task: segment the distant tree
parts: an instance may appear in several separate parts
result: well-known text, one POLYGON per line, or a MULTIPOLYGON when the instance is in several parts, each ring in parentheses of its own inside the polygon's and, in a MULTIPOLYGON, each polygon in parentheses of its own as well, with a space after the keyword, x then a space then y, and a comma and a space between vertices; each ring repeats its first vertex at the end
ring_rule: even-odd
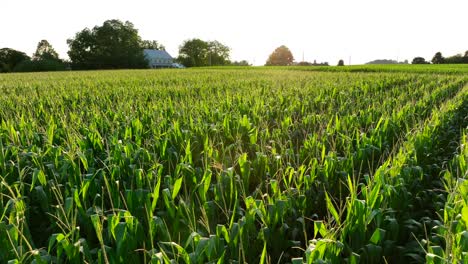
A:
POLYGON ((240 60, 242 61, 235 61, 231 62, 231 65, 234 66, 252 66, 249 62, 245 60, 240 60))
POLYGON ((298 62, 293 64, 293 65, 298 66, 329 66, 328 62, 323 62, 317 63, 315 59, 313 63, 305 61, 298 62))
POLYGON ((61 71, 66 70, 66 64, 60 59, 58 54, 47 40, 42 40, 38 43, 36 51, 33 55, 32 59, 23 60, 14 67, 13 71, 18 72, 27 72, 50 71, 61 71))
POLYGON ((461 63, 466 64, 468 64, 468 49, 463 55, 461 59, 461 63))
POLYGON ((440 64, 444 63, 444 59, 441 53, 442 52, 437 52, 432 59, 432 63, 435 64, 440 64))
POLYGON ((344 61, 341 59, 340 59, 337 66, 344 66, 344 61))
POLYGON ((68 39, 67 43, 69 47, 68 55, 71 61, 72 68, 75 70, 92 69, 99 69, 98 58, 99 53, 102 53, 98 49, 98 45, 95 34, 92 30, 86 28, 76 34, 74 39, 68 39))
POLYGON ((36 51, 33 55, 33 60, 37 61, 38 60, 60 60, 58 54, 52 46, 47 40, 42 40, 38 43, 36 51))
POLYGON ((86 28, 76 34, 75 37, 67 41, 70 49, 68 53, 71 60, 73 69, 113 69, 136 68, 147 68, 148 64, 142 51, 142 41, 137 31, 132 23, 128 21, 124 22, 115 19, 105 21, 102 26, 96 26, 91 30, 86 28))
MULTIPOLYGON (((442 62, 439 63, 452 64, 468 64, 468 51, 467 51, 463 54, 458 54, 445 58, 443 58, 442 62)), ((434 61, 439 61, 440 60, 439 56, 440 52, 438 54, 437 52, 433 59, 433 63, 436 64, 434 61), (436 59, 437 56, 437 60, 436 59)))
POLYGON ((375 60, 365 63, 369 65, 378 64, 382 65, 383 64, 399 64, 399 62, 395 60, 387 59, 379 59, 375 60))
POLYGON ((208 43, 200 39, 195 38, 188 40, 184 41, 182 45, 179 48, 179 56, 177 60, 182 64, 187 67, 193 67, 208 66, 208 61, 207 57, 208 51, 208 43))
POLYGON ((187 67, 217 66, 230 64, 229 58, 230 54, 230 48, 217 41, 211 41, 207 42, 200 39, 195 38, 184 41, 182 45, 179 48, 179 56, 177 61, 187 67))
POLYGON ((300 66, 310 66, 314 65, 313 63, 305 61, 300 61, 302 62, 298 62, 293 65, 300 66))
POLYGON ((466 58, 461 55, 462 54, 459 54, 445 58, 444 63, 449 64, 460 64, 467 63, 465 59, 466 58))
POLYGON ((427 62, 424 58, 420 57, 415 57, 412 62, 412 64, 429 64, 429 62, 427 62))
POLYGON ((208 61, 209 61, 208 65, 213 66, 219 66, 226 65, 230 63, 229 59, 230 53, 230 48, 215 40, 216 41, 212 41, 208 42, 208 61))
POLYGON ((403 62, 395 60, 387 59, 378 59, 366 63, 367 65, 371 65, 375 64, 379 65, 394 64, 409 64, 408 60, 403 61, 403 62))
POLYGON ((0 49, 0 72, 9 72, 13 71, 16 66, 23 61, 29 61, 30 57, 28 56, 23 52, 8 48, 4 48, 0 49))
POLYGON ((282 45, 274 50, 272 54, 269 57, 265 65, 268 66, 288 66, 293 64, 294 58, 290 50, 286 46, 282 45))
POLYGON ((165 47, 157 41, 155 40, 143 40, 141 43, 141 48, 144 49, 164 50, 165 50, 165 47))
POLYGON ((35 72, 56 71, 63 71, 67 69, 67 64, 60 60, 42 59, 40 60, 25 60, 21 62, 15 67, 13 71, 18 72, 35 72))

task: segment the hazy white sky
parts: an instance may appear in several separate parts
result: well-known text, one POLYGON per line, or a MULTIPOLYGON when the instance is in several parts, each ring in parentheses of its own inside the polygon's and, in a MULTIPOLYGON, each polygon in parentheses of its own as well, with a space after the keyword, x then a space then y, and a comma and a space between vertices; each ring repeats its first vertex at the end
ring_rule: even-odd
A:
POLYGON ((444 56, 450 56, 468 50, 468 0, 355 0, 291 0, 287 1, 271 0, 238 0, 234 1, 212 0, 174 0, 170 1, 120 0, 0 0, 0 48, 9 47, 23 51, 31 55, 40 39, 47 39, 64 59, 68 48, 66 40, 85 27, 91 28, 109 19, 129 20, 135 25, 143 39, 157 40, 165 46, 171 55, 177 56, 179 45, 186 39, 197 37, 206 40, 217 40, 231 47, 231 59, 238 60, 245 59, 257 65, 264 64, 269 54, 277 47, 284 44, 290 48, 296 60, 301 62, 303 55, 306 61, 328 62, 333 65, 341 58, 347 64, 351 56, 351 64, 359 64, 375 59, 390 59, 409 60, 418 55, 430 60, 436 51, 441 51, 444 56))

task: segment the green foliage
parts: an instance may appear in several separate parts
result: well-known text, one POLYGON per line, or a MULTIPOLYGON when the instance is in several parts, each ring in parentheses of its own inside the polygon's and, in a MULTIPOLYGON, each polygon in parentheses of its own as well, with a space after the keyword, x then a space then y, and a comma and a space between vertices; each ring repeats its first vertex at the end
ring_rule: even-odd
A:
POLYGON ((185 41, 179 48, 179 56, 177 60, 182 64, 187 67, 219 66, 226 65, 230 64, 229 58, 230 54, 230 48, 217 41, 204 41, 200 39, 191 39, 185 41))
POLYGON ((402 62, 399 62, 395 60, 387 59, 378 59, 366 63, 366 65, 385 65, 402 64, 408 64, 408 61, 406 60, 402 62))
POLYGON ((434 64, 440 64, 444 63, 445 58, 442 56, 441 52, 437 52, 434 56, 431 61, 434 64))
POLYGON ((27 59, 23 60, 14 67, 12 71, 19 72, 33 72, 56 71, 63 71, 67 69, 66 63, 59 58, 58 54, 47 40, 41 40, 38 44, 35 52, 32 59, 27 59))
POLYGON ((440 53, 441 52, 436 53, 432 61, 433 64, 468 64, 468 51, 466 51, 464 55, 462 54, 458 54, 445 58, 444 59, 440 53))
POLYGON ((427 62, 424 58, 420 57, 416 57, 412 60, 412 64, 428 64, 431 62, 427 62))
POLYGON ((67 67, 65 63, 60 60, 48 60, 43 59, 39 60, 25 60, 16 65, 14 69, 12 70, 15 72, 36 72, 57 71, 63 71, 67 69, 67 67))
POLYGON ((468 53, 464 53, 466 54, 463 56, 460 54, 459 54, 445 58, 444 61, 444 63, 451 64, 468 64, 468 53))
POLYGON ((19 64, 24 61, 26 61, 30 60, 29 56, 28 56, 24 53, 19 51, 7 48, 3 48, 1 49, 0 50, 0 72, 10 72, 19 64))
POLYGON ((318 63, 314 60, 314 62, 301 61, 301 62, 294 63, 295 66, 329 66, 328 62, 324 62, 318 63))
POLYGON ((42 40, 38 43, 36 51, 33 56, 33 60, 37 61, 42 60, 53 60, 60 61, 58 54, 53 48, 51 44, 46 40, 42 40))
POLYGON ((119 20, 107 20, 100 26, 95 26, 92 30, 87 28, 77 33, 74 38, 68 40, 69 49, 68 54, 72 64, 72 69, 118 69, 141 68, 147 68, 148 66, 142 51, 142 46, 149 45, 154 46, 155 42, 142 42, 137 30, 131 22, 127 21, 125 23, 119 20))
POLYGON ((209 41, 208 44, 208 55, 207 53, 208 61, 208 65, 211 66, 226 65, 230 64, 229 58, 230 56, 230 48, 219 42, 215 40, 213 41, 209 41))
POLYGON ((141 47, 141 49, 148 49, 161 50, 165 50, 165 47, 157 41, 155 40, 143 40, 140 45, 141 47))
POLYGON ((466 141, 468 80, 464 68, 415 66, 385 68, 388 72, 361 72, 365 69, 383 69, 367 66, 350 73, 351 66, 335 72, 319 72, 320 67, 231 68, 148 71, 98 71, 0 75, 0 229, 0 263, 315 263, 397 263, 458 261, 466 257, 468 251, 467 218, 467 154, 466 141), (428 70, 439 70, 439 74, 427 74, 428 70))
POLYGON ((240 60, 242 61, 235 61, 231 62, 231 65, 234 66, 252 66, 249 62, 245 60, 240 60))

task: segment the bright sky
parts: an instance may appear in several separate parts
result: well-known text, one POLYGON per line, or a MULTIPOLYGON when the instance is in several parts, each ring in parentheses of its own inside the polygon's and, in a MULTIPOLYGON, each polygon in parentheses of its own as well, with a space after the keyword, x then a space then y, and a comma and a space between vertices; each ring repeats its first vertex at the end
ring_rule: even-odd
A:
POLYGON ((386 59, 411 60, 416 56, 423 56, 429 61, 438 50, 445 57, 468 51, 468 19, 466 15, 468 8, 468 0, 307 0, 256 0, 173 0, 169 1, 127 0, 2 0, 0 4, 0 48, 8 47, 23 51, 30 55, 34 52, 37 44, 42 39, 47 39, 63 58, 67 58, 67 47, 66 40, 85 27, 91 28, 109 19, 129 20, 135 25, 143 39, 156 40, 163 44, 172 56, 177 56, 179 46, 184 40, 196 37, 205 40, 217 40, 231 48, 231 59, 236 60, 244 59, 256 65, 264 64, 270 53, 277 47, 284 44, 291 49, 296 61, 302 61, 303 56, 306 61, 328 62, 333 66, 342 58, 347 65, 351 57, 351 64, 360 64, 376 59, 386 59))

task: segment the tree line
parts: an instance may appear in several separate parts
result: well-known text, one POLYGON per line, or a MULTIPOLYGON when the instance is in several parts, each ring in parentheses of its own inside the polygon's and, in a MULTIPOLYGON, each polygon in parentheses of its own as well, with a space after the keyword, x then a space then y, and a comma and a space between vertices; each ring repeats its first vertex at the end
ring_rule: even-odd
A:
POLYGON ((468 64, 468 49, 463 55, 461 54, 457 54, 453 56, 447 57, 448 58, 443 57, 442 53, 441 52, 437 52, 434 56, 431 61, 434 64, 468 64))
MULTIPOLYGON (((52 71, 72 69, 79 70, 114 69, 137 69, 148 68, 149 64, 144 55, 143 49, 165 50, 164 46, 155 40, 144 40, 139 36, 138 31, 130 21, 123 22, 115 19, 106 21, 100 26, 96 26, 92 29, 86 28, 76 33, 74 37, 67 40, 69 49, 68 53, 69 60, 61 59, 50 43, 46 40, 42 40, 38 43, 36 51, 31 58, 26 53, 9 48, 0 48, 0 72, 52 71)), ((196 38, 186 40, 179 46, 179 55, 175 61, 187 67, 220 66, 228 65, 245 66, 251 65, 246 61, 230 61, 230 48, 218 41, 206 41, 196 38)), ((315 62, 295 62, 292 53, 286 46, 282 45, 273 51, 266 62, 265 66, 328 66, 327 62, 319 63, 315 62)), ((452 63, 468 63, 468 50, 464 55, 460 54, 445 58, 438 51, 434 56, 431 62, 435 64, 452 63)), ((411 63, 415 64, 430 64, 423 57, 415 57, 411 63)), ((344 66, 344 61, 340 60, 337 66, 344 66)))
MULTIPOLYGON (((92 29, 86 28, 76 33, 74 37, 67 40, 69 51, 67 52, 69 59, 68 61, 59 58, 58 54, 47 40, 40 41, 33 56, 29 57, 26 53, 9 48, 0 48, 0 72, 45 71, 52 71, 72 69, 77 70, 116 69, 140 69, 149 67, 147 60, 144 56, 143 49, 165 50, 164 46, 155 40, 144 40, 139 36, 138 31, 130 21, 123 22, 115 19, 106 21, 100 26, 96 26, 92 29)), ((179 56, 176 61, 188 67, 203 66, 236 65, 246 66, 250 64, 246 61, 234 62, 230 61, 230 48, 217 41, 206 41, 199 39, 188 39, 179 48, 179 56)))
POLYGON ((35 52, 31 58, 23 52, 8 48, 4 48, 0 49, 0 72, 21 72, 44 71, 53 71, 64 70, 67 68, 67 64, 59 58, 58 54, 53 48, 47 40, 41 40, 38 44, 35 52))
POLYGON ((458 54, 448 57, 447 58, 443 57, 441 52, 437 52, 433 57, 431 61, 426 61, 424 58, 420 57, 415 57, 412 62, 412 64, 464 64, 468 64, 468 50, 462 55, 463 54, 458 54))

